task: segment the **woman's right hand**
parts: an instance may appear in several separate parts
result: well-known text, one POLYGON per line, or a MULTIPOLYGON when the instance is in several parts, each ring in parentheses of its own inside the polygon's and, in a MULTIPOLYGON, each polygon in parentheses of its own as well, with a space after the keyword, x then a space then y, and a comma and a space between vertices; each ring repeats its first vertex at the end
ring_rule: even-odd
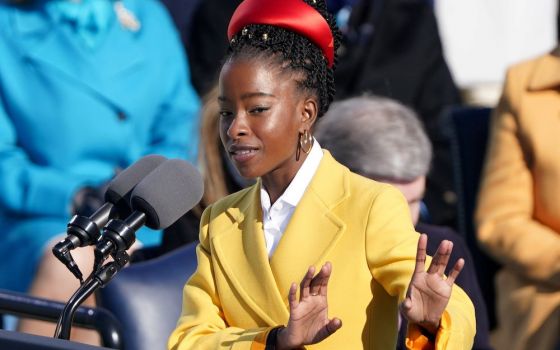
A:
POLYGON ((327 289, 332 269, 331 263, 327 262, 322 267, 318 274, 314 276, 315 272, 315 268, 311 266, 300 284, 300 293, 299 300, 297 300, 297 286, 294 282, 290 287, 289 296, 290 317, 286 327, 279 330, 277 336, 276 349, 280 350, 291 349, 296 349, 306 345, 318 343, 331 335, 343 326, 341 320, 337 318, 329 319, 328 314, 327 289))

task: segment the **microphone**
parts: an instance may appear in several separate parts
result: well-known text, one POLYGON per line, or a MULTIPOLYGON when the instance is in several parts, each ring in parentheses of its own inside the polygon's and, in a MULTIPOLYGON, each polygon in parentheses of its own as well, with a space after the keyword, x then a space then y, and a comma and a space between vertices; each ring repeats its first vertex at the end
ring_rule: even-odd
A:
POLYGON ((197 169, 188 162, 177 159, 172 159, 164 162, 137 184, 132 193, 130 202, 133 212, 125 220, 115 219, 111 220, 104 229, 103 237, 96 246, 94 254, 95 256, 94 271, 109 255, 119 251, 126 251, 135 242, 135 232, 144 225, 155 230, 167 228, 197 204, 203 196, 203 180, 197 169))
POLYGON ((105 194, 106 203, 89 217, 74 215, 67 226, 67 236, 53 247, 52 253, 82 282, 82 275, 77 265, 70 254, 70 250, 88 245, 95 244, 98 240, 100 236, 100 230, 106 225, 110 218, 126 216, 131 212, 128 202, 131 193, 135 186, 144 178, 166 160, 165 157, 157 155, 149 155, 142 158, 121 172, 110 182, 105 194))

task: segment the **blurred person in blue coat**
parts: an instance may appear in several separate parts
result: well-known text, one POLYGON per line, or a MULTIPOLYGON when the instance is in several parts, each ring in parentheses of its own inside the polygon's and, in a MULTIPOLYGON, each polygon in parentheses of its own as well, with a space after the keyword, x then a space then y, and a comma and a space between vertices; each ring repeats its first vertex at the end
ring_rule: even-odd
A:
MULTIPOLYGON (((199 99, 189 83, 190 77, 184 53, 172 23, 164 8, 156 0, 47 0, 11 1, 0 0, 0 257, 0 288, 21 291, 56 299, 58 289, 76 290, 77 282, 70 287, 59 279, 74 279, 50 253, 54 237, 60 238, 72 213, 89 206, 96 209, 88 198, 98 198, 97 204, 102 204, 101 188, 119 171, 146 154, 156 154, 195 161, 197 152, 199 99)), ((139 233, 138 238, 145 246, 159 243, 160 235, 147 230, 139 233)))

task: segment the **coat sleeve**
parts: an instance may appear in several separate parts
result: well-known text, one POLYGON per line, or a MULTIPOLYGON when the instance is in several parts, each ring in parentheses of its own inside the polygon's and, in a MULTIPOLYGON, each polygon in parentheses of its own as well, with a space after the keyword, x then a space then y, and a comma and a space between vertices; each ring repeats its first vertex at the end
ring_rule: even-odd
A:
POLYGON ((52 167, 43 166, 32 161, 27 154, 18 144, 18 136, 15 128, 5 108, 2 90, 0 86, 0 211, 22 215, 68 216, 70 212, 70 202, 75 191, 86 183, 87 180, 52 167))
POLYGON ((175 350, 195 349, 200 350, 228 349, 251 350, 264 350, 268 334, 272 328, 243 329, 229 326, 225 322, 221 304, 214 281, 214 276, 208 230, 211 207, 208 207, 203 214, 201 221, 200 236, 200 242, 197 248, 197 256, 198 264, 197 269, 185 285, 183 293, 183 306, 181 315, 179 319, 177 328, 173 331, 168 342, 168 349, 175 350))
MULTIPOLYGON (((488 152, 479 194, 476 216, 478 240, 487 251, 500 262, 529 278, 549 284, 557 288, 560 287, 560 238, 559 233, 533 219, 535 200, 533 189, 536 179, 533 178, 529 163, 532 156, 530 146, 521 139, 522 132, 518 116, 518 102, 525 79, 514 70, 508 72, 504 93, 496 110, 492 117, 488 152)), ((557 112, 550 109, 551 114, 557 112)))
MULTIPOLYGON (((406 201, 398 190, 384 185, 384 189, 373 199, 368 220, 366 242, 366 255, 372 275, 384 288, 388 294, 399 298, 399 302, 404 300, 415 266, 417 244, 419 236, 415 231, 410 220, 402 220, 410 216, 406 201)), ((435 341, 435 349, 471 349, 476 331, 476 326, 474 308, 472 302, 460 287, 454 285, 450 299, 442 318, 442 322, 435 341)), ((425 349, 427 338, 421 336, 416 327, 409 325, 407 347, 413 349, 425 349)))

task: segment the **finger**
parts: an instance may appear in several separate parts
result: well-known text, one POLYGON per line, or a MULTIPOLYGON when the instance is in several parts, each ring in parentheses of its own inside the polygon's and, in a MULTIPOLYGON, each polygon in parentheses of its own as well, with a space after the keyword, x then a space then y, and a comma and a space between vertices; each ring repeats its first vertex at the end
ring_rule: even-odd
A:
POLYGON ((464 259, 460 258, 455 264, 447 279, 447 282, 449 285, 453 285, 456 279, 459 275, 464 267, 465 263, 464 259))
POLYGON ((300 284, 300 301, 304 298, 308 297, 309 295, 309 288, 315 272, 315 268, 314 266, 310 266, 306 274, 302 280, 300 284))
POLYGON ((412 301, 411 299, 407 297, 401 302, 400 307, 401 313, 406 316, 407 316, 412 307, 412 301))
POLYGON ((448 248, 450 241, 446 240, 440 241, 440 243, 433 257, 430 265, 428 268, 427 272, 431 274, 436 274, 443 275, 446 266, 449 259, 449 250, 448 248))
POLYGON ((439 264, 439 260, 441 255, 442 245, 444 245, 446 241, 444 240, 442 241, 441 241, 435 253, 432 258, 431 262, 427 270, 427 272, 432 274, 437 272, 437 269, 439 264))
POLYGON ((333 334, 334 333, 342 327, 342 321, 338 318, 332 318, 326 326, 326 328, 329 334, 333 334))
POLYGON ((415 272, 423 272, 425 269, 426 253, 427 239, 427 235, 425 234, 421 234, 418 241, 416 260, 415 272))
POLYGON ((445 271, 449 262, 451 253, 453 248, 453 242, 451 241, 446 241, 447 245, 445 246, 441 256, 439 260, 439 264, 437 268, 437 273, 441 276, 445 275, 445 271))
POLYGON ((321 292, 321 288, 324 282, 324 279, 331 275, 330 274, 330 266, 326 264, 322 266, 320 270, 315 277, 311 280, 310 287, 310 295, 312 296, 316 296, 320 294, 321 292))
POLYGON ((309 291, 311 296, 315 296, 319 295, 321 287, 322 280, 325 275, 325 266, 322 266, 317 275, 313 277, 310 284, 309 291))
POLYGON ((326 262, 321 268, 318 274, 312 279, 310 286, 310 293, 312 296, 319 295, 326 295, 326 291, 323 287, 328 284, 328 280, 331 274, 332 266, 330 262, 326 262))
POLYGON ((327 262, 323 265, 322 270, 325 273, 321 279, 320 288, 319 294, 326 297, 327 295, 328 285, 330 277, 332 273, 332 264, 329 262, 327 262))
POLYGON ((438 274, 442 275, 443 276, 444 275, 447 268, 453 248, 453 243, 452 241, 448 241, 448 242, 445 253, 440 261, 440 265, 438 269, 438 274))
POLYGON ((298 304, 297 297, 297 287, 296 283, 292 283, 289 291, 288 298, 290 310, 292 310, 296 308, 298 304))

